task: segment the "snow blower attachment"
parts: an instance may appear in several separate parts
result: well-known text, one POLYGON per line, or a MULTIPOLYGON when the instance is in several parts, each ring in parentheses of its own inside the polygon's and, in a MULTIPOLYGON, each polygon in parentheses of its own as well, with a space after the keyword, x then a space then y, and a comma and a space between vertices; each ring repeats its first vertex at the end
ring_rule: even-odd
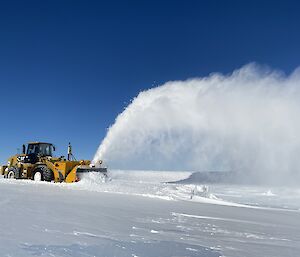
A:
POLYGON ((1 166, 0 169, 1 174, 6 178, 13 179, 11 178, 20 179, 31 179, 37 181, 48 181, 73 183, 79 181, 83 173, 94 172, 99 173, 105 177, 107 177, 107 168, 101 166, 103 161, 100 161, 97 167, 88 160, 83 160, 77 161, 72 152, 72 148, 70 142, 68 148, 68 153, 67 160, 64 156, 58 157, 53 157, 52 153, 55 151, 55 145, 48 143, 35 142, 27 144, 28 146, 23 145, 23 153, 15 155, 9 158, 7 165, 1 166))

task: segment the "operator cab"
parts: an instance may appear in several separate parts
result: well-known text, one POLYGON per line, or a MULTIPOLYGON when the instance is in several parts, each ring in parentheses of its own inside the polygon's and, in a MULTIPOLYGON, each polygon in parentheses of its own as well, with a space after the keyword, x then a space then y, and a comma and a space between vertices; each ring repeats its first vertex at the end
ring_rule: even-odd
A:
POLYGON ((39 161, 39 158, 42 157, 52 157, 53 151, 55 151, 55 148, 53 144, 47 143, 38 142, 34 142, 32 143, 28 143, 27 150, 25 145, 23 145, 23 147, 22 151, 23 155, 19 155, 17 158, 19 162, 25 163, 29 163, 34 164, 39 161))
MULTIPOLYGON (((34 155, 42 157, 46 157, 48 156, 52 157, 53 151, 55 151, 55 147, 51 144, 49 143, 45 143, 37 142, 35 143, 28 143, 27 152, 27 155, 34 155)), ((23 149, 23 153, 25 153, 26 152, 26 148, 24 144, 23 149)))

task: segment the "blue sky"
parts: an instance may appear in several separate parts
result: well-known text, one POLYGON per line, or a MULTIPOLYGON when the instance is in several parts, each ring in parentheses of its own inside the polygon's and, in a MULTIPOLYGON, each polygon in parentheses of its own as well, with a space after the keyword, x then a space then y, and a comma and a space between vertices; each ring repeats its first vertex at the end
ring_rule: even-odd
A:
POLYGON ((113 123, 115 118, 140 91, 159 85, 167 81, 203 76, 215 71, 227 73, 247 63, 255 61, 289 73, 300 64, 300 36, 299 32, 300 20, 300 5, 295 1, 135 1, 53 1, 12 1, 0 1, 0 74, 1 108, 0 158, 2 162, 25 142, 35 140, 50 141, 57 145, 59 155, 65 153, 67 142, 72 141, 76 157, 91 159, 100 142, 104 138, 107 127, 113 123))

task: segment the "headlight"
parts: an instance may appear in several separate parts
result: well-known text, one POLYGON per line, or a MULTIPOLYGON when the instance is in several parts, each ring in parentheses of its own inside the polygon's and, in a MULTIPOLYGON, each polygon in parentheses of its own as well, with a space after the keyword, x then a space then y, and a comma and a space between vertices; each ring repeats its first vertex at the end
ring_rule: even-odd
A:
POLYGON ((9 161, 8 160, 7 166, 10 166, 11 162, 9 161))
POLYGON ((23 162, 25 160, 25 156, 18 156, 17 158, 18 162, 23 162))

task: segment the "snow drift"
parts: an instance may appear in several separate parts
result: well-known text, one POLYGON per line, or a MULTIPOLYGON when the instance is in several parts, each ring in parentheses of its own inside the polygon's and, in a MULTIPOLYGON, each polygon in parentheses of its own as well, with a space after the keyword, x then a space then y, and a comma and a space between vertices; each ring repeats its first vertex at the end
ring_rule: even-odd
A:
POLYGON ((101 158, 111 167, 127 169, 177 170, 200 171, 231 171, 238 172, 240 179, 251 180, 258 182, 300 182, 300 86, 300 70, 296 70, 288 76, 276 71, 250 64, 245 66, 229 75, 213 74, 207 77, 191 79, 184 81, 169 82, 161 86, 140 93, 132 102, 117 118, 115 122, 109 129, 94 158, 95 162, 101 158))

